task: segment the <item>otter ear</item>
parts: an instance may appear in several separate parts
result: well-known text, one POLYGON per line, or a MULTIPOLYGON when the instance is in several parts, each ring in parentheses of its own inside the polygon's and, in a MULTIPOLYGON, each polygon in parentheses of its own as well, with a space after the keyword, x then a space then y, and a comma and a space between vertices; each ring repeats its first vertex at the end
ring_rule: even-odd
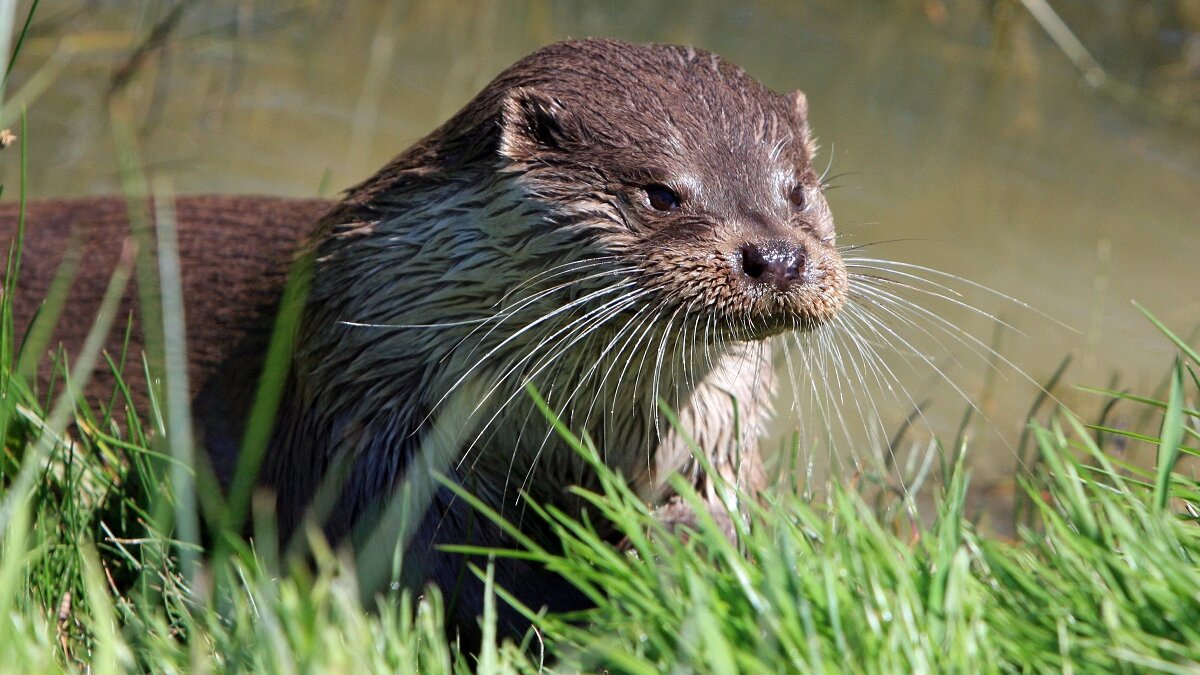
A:
POLYGON ((517 87, 506 93, 501 108, 502 119, 499 152, 508 158, 519 161, 529 159, 535 152, 549 150, 561 150, 567 138, 565 127, 567 113, 558 101, 543 94, 535 89, 527 87, 517 87))
POLYGON ((789 104, 803 144, 810 158, 814 156, 817 150, 816 142, 812 135, 808 121, 808 105, 806 95, 800 90, 795 90, 785 96, 789 104))
POLYGON ((785 96, 789 104, 796 119, 802 122, 806 122, 808 113, 808 105, 806 95, 800 90, 795 90, 785 96))

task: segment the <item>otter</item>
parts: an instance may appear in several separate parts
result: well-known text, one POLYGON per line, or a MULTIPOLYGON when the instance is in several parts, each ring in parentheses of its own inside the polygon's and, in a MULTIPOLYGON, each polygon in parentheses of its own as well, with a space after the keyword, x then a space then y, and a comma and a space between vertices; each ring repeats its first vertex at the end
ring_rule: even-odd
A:
MULTIPOLYGON (((771 337, 790 331, 812 331, 835 317, 847 299, 848 279, 819 175, 804 93, 776 94, 718 55, 692 47, 587 39, 544 46, 501 73, 453 117, 334 203, 261 198, 181 197, 177 205, 196 424, 220 480, 229 484, 268 332, 292 254, 303 261, 307 286, 284 389, 258 480, 273 496, 281 540, 292 538, 308 522, 361 550, 378 534, 402 529, 404 584, 436 583, 451 599, 450 621, 468 633, 482 608, 482 588, 462 555, 443 549, 444 543, 508 548, 514 539, 445 485, 428 479, 431 470, 512 521, 532 540, 552 548, 551 535, 523 510, 527 499, 577 515, 584 506, 571 487, 598 488, 593 469, 553 429, 527 390, 533 388, 565 426, 588 437, 601 456, 648 504, 667 505, 674 497, 666 478, 680 473, 714 502, 720 482, 754 493, 766 484, 756 440, 771 409, 771 337), (724 483, 707 474, 688 446, 691 440, 724 483), (678 428, 664 419, 660 401, 678 414, 678 428)), ((71 221, 93 233, 88 242, 110 253, 78 280, 71 303, 80 310, 96 302, 120 241, 123 203, 113 198, 31 205, 17 317, 26 321, 55 264, 43 240, 63 239, 71 221)), ((523 559, 497 560, 496 581, 529 608, 571 609, 583 601, 569 585, 523 559)), ((83 311, 71 311, 57 338, 70 349, 81 341, 83 311)), ((512 631, 527 624, 507 605, 500 621, 512 631)), ((1 214, 11 233, 13 208, 1 214)))

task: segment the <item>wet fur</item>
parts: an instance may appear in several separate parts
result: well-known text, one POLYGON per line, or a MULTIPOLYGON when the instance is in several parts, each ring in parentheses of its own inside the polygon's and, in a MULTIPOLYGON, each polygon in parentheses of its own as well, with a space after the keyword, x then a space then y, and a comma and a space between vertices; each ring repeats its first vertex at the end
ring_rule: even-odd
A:
MULTIPOLYGON (((394 488, 406 480, 424 494, 404 514, 415 521, 404 569, 408 583, 436 582, 452 597, 454 623, 470 633, 483 598, 462 557, 437 550, 436 544, 513 544, 447 489, 427 482, 426 471, 442 472, 549 545, 523 507, 523 494, 574 513, 581 509, 569 486, 597 487, 586 463, 562 443, 524 393, 531 382, 569 427, 594 439, 605 460, 651 503, 670 500, 666 476, 680 472, 712 498, 715 490, 680 437, 658 414, 659 398, 679 413, 683 427, 725 478, 752 492, 765 482, 755 442, 768 412, 773 379, 768 336, 789 329, 810 329, 835 316, 846 297, 846 276, 815 170, 803 94, 779 96, 714 54, 683 47, 590 40, 551 45, 507 69, 453 118, 356 188, 320 219, 302 254, 313 274, 286 390, 260 478, 274 493, 284 539, 298 531, 316 497, 319 523, 330 537, 365 545, 394 488), (808 261, 803 281, 785 292, 741 277, 736 259, 745 244, 783 240, 805 248, 808 261), (686 206, 668 214, 647 211, 643 189, 666 183, 686 206), (812 191, 803 211, 788 203, 787 190, 797 182, 812 191)), ((324 204, 260 199, 198 198, 179 202, 193 381, 201 384, 196 419, 223 479, 234 464, 245 394, 254 388, 252 356, 261 353, 263 317, 270 316, 295 242, 324 204), (250 256, 222 266, 223 247, 204 244, 202 231, 250 256)), ((564 581, 520 561, 502 561, 496 579, 529 606, 569 609, 583 601, 564 581)), ((115 200, 38 205, 32 212, 31 235, 53 221, 61 238, 67 214, 105 213, 95 237, 111 246, 120 239, 115 200)), ((500 619, 515 631, 524 623, 506 608, 500 619)), ((77 345, 78 327, 68 326, 63 342, 77 345)), ((34 262, 38 280, 54 265, 34 262)), ((26 305, 45 284, 26 287, 26 305)))
MULTIPOLYGON (((335 204, 326 200, 243 196, 198 196, 173 199, 177 220, 187 328, 189 379, 195 395, 237 351, 244 350, 249 361, 266 346, 273 312, 298 244, 311 232, 312 223, 335 204)), ((32 201, 27 205, 23 254, 14 303, 14 323, 18 337, 23 336, 49 291, 53 277, 63 263, 73 240, 78 247, 79 260, 64 310, 55 325, 48 356, 61 344, 75 354, 95 320, 95 314, 130 233, 129 204, 121 197, 98 197, 67 200, 32 201)), ((137 308, 136 283, 132 281, 123 296, 113 330, 104 347, 116 359, 123 353, 126 323, 131 316, 135 318, 122 375, 140 409, 146 410, 147 398, 141 354, 145 340, 137 308)), ((92 403, 108 402, 114 385, 113 372, 99 367, 87 390, 92 403)), ((0 204, 0 242, 12 242, 17 231, 19 204, 8 202, 0 204)), ((43 384, 48 378, 51 358, 45 358, 41 370, 43 384)))

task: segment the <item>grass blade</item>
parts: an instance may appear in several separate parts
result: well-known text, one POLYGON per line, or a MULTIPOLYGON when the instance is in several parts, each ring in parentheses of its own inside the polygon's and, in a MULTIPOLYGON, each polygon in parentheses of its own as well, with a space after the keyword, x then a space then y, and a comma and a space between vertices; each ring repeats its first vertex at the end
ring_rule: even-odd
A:
POLYGON ((1200 363, 1200 354, 1184 340, 1169 329, 1143 306, 1135 301, 1133 304, 1148 319, 1169 339, 1193 362, 1200 363))
POLYGON ((1168 500, 1171 477, 1179 455, 1184 426, 1183 417, 1183 361, 1177 358, 1172 376, 1166 411, 1163 419, 1157 457, 1157 477, 1154 495, 1155 506, 1161 510, 1165 508, 1168 500))

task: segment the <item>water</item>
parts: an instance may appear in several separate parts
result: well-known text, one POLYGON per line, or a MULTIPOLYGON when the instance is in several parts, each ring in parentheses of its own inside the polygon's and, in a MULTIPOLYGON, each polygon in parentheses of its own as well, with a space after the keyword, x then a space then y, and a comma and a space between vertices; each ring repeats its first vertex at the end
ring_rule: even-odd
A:
MULTIPOLYGON (((879 403, 890 425, 907 414, 911 400, 932 400, 927 417, 941 433, 952 433, 970 397, 990 421, 975 450, 976 483, 1002 482, 1014 470, 1015 441, 1037 388, 1068 354, 1074 358, 1066 382, 1148 388, 1158 381, 1174 352, 1130 303, 1137 299, 1179 332, 1188 333, 1200 320, 1200 295, 1194 266, 1200 254, 1200 129, 1097 94, 1029 21, 1007 28, 1001 49, 967 3, 952 3, 948 22, 931 21, 941 3, 899 3, 887 9, 877 2, 742 3, 690 2, 551 3, 547 2, 312 2, 213 2, 194 5, 162 51, 150 54, 125 89, 138 125, 141 159, 160 185, 175 191, 328 195, 357 182, 455 111, 505 65, 548 41, 590 35, 695 44, 721 53, 779 92, 802 87, 809 95, 811 118, 839 187, 829 195, 845 243, 889 242, 869 248, 874 255, 944 270, 1028 303, 1074 330, 1001 298, 973 291, 967 301, 1019 328, 1000 335, 1000 351, 1016 368, 1002 364, 995 370, 950 338, 945 353, 926 342, 935 365, 904 369, 903 355, 889 357, 909 393, 879 403)), ((164 12, 156 3, 63 3, 44 9, 8 91, 17 92, 38 73, 56 70, 48 90, 29 105, 29 193, 43 197, 118 192, 119 184, 104 99, 114 73, 164 12)), ((986 342, 993 340, 995 322, 954 306, 930 301, 937 313, 986 342)), ((1056 395, 1086 412, 1097 402, 1069 388, 1059 388, 1056 395)), ((5 185, 15 186, 16 154, 0 156, 5 185)), ((800 423, 785 410, 780 430, 800 423)))

